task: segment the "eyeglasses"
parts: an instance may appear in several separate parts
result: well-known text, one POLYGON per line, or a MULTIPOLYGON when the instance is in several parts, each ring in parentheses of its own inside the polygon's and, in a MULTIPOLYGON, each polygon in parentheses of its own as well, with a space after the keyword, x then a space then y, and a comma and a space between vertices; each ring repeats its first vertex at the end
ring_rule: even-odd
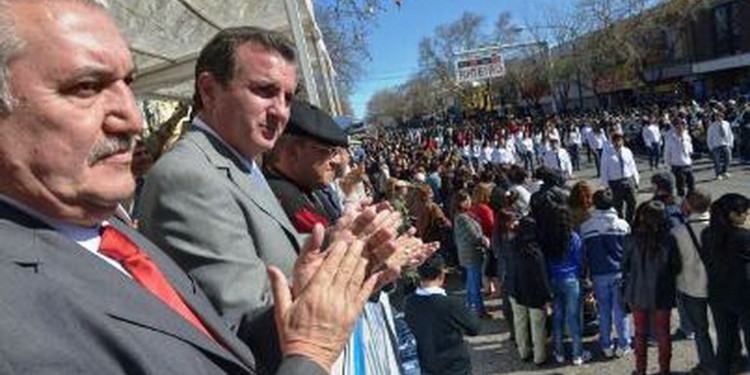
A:
POLYGON ((341 153, 345 150, 343 147, 335 146, 326 146, 321 144, 316 141, 312 140, 308 140, 308 145, 315 149, 322 154, 324 154, 327 158, 331 158, 341 153))

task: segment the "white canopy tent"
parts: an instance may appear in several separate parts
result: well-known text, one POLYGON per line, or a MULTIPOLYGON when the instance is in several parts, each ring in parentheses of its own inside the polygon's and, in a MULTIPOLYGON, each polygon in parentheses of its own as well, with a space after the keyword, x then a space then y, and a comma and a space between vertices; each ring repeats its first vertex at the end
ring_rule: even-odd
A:
POLYGON ((193 93, 193 79, 195 62, 202 46, 221 29, 234 26, 251 25, 279 31, 293 39, 299 52, 300 84, 304 85, 309 100, 337 116, 342 112, 334 82, 335 72, 315 19, 311 0, 109 0, 110 10, 128 41, 138 69, 137 79, 132 86, 139 98, 190 100, 193 93))

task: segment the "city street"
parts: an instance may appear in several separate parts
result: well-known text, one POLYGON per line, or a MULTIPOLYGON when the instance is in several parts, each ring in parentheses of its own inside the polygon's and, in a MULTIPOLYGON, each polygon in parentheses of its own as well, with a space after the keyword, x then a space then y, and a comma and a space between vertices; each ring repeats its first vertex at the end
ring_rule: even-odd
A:
MULTIPOLYGON (((478 336, 466 338, 470 344, 474 375, 515 375, 532 374, 536 375, 581 374, 601 375, 608 374, 630 374, 634 367, 632 357, 610 360, 603 360, 596 343, 596 336, 585 337, 586 347, 595 356, 592 361, 579 367, 572 366, 569 362, 564 365, 550 364, 540 367, 519 360, 515 347, 511 341, 507 326, 501 316, 499 300, 488 300, 488 307, 494 319, 483 321, 482 333, 478 336)), ((750 193, 750 167, 733 164, 730 170, 732 178, 721 181, 714 180, 712 163, 705 158, 697 161, 694 170, 697 186, 710 191, 715 199, 728 192, 750 193)), ((686 374, 696 363, 695 345, 691 340, 673 341, 672 371, 678 374, 686 374)), ((648 199, 653 192, 649 182, 653 172, 648 171, 647 161, 639 159, 639 167, 641 174, 641 188, 639 192, 639 202, 648 199)), ((592 167, 586 163, 584 154, 581 165, 588 168, 579 173, 579 177, 588 179, 596 183, 595 173, 592 167)), ((649 351, 649 373, 658 372, 656 347, 651 347, 649 351)), ((678 326, 677 310, 673 310, 672 331, 678 326)), ((741 374, 750 374, 749 368, 741 374)))

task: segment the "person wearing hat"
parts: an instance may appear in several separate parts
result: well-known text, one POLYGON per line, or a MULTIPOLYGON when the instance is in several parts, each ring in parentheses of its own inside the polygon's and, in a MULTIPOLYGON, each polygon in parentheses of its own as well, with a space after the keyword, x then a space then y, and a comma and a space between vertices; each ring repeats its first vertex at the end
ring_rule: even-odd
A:
POLYGON ((601 183, 609 186, 613 195, 614 206, 621 218, 625 218, 628 222, 632 222, 635 210, 636 202, 636 189, 638 188, 640 176, 632 153, 630 149, 624 145, 624 135, 620 132, 614 132, 612 135, 612 148, 606 152, 603 153, 601 163, 601 183), (626 207, 623 211, 623 203, 626 207))
POLYGON ((560 146, 560 139, 557 137, 550 137, 549 141, 550 147, 543 155, 543 165, 562 174, 567 179, 572 177, 573 170, 570 156, 566 150, 560 146))
POLYGON ((686 121, 681 118, 676 121, 674 128, 666 135, 665 150, 665 163, 670 166, 673 175, 675 179, 678 196, 683 197, 686 195, 686 184, 687 186, 687 193, 693 191, 695 187, 694 177, 692 171, 692 162, 691 155, 693 151, 692 141, 691 137, 686 129, 686 121))
POLYGON ((292 101, 290 119, 285 133, 281 136, 272 150, 266 155, 264 171, 270 187, 294 226, 301 233, 310 233, 315 224, 319 223, 326 227, 334 222, 341 213, 341 208, 326 196, 325 187, 333 182, 336 172, 342 161, 340 154, 348 144, 347 135, 326 112, 308 103, 300 101, 292 101))

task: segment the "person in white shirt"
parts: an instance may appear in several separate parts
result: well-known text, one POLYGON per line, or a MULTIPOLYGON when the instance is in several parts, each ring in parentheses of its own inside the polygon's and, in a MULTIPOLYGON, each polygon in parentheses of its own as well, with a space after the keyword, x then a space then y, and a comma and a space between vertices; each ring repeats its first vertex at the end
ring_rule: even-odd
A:
POLYGON ((594 151, 594 159, 596 167, 597 173, 597 177, 601 177, 601 165, 602 151, 604 147, 606 140, 606 136, 601 126, 597 126, 589 135, 587 142, 590 149, 594 151))
POLYGON ((567 179, 572 178, 572 164, 568 152, 560 146, 560 140, 557 138, 549 138, 550 148, 543 156, 543 165, 549 168, 560 172, 567 179))
POLYGON ((582 143, 582 135, 577 124, 572 123, 570 126, 570 129, 567 136, 567 143, 568 151, 570 155, 573 168, 573 171, 580 171, 580 151, 582 143))
POLYGON ((691 137, 686 129, 686 123, 684 119, 678 119, 675 124, 674 129, 667 134, 665 141, 665 163, 670 166, 672 172, 675 177, 677 192, 678 196, 685 197, 685 186, 687 183, 687 192, 688 194, 695 189, 694 177, 692 171, 692 161, 691 156, 693 149, 691 137))
POLYGON ((493 165, 509 165, 515 163, 515 157, 509 145, 504 137, 499 137, 498 144, 493 150, 491 158, 493 165))
POLYGON ((649 154, 649 165, 652 171, 653 170, 659 167, 660 152, 662 139, 659 126, 649 119, 644 117, 644 125, 642 131, 642 137, 649 154))
POLYGON ((516 148, 518 156, 523 161, 524 167, 528 172, 533 172, 535 168, 534 145, 534 141, 530 131, 526 129, 516 142, 516 148))
POLYGON ((707 144, 713 158, 714 167, 717 180, 721 180, 730 177, 728 171, 731 155, 731 148, 734 142, 734 138, 730 124, 724 118, 723 114, 719 112, 715 112, 712 116, 712 121, 708 128, 707 137, 707 144))
POLYGON ((632 222, 636 204, 636 190, 639 184, 639 173, 632 153, 630 149, 624 145, 624 134, 619 133, 613 133, 612 138, 613 145, 612 149, 602 155, 601 166, 601 178, 602 184, 609 186, 613 193, 614 205, 620 217, 625 218, 628 222, 632 222), (625 204, 625 210, 623 213, 623 204, 625 204))
POLYGON ((480 157, 480 163, 484 165, 484 164, 488 164, 492 162, 492 156, 496 147, 493 147, 489 142, 485 141, 483 145, 480 157))

